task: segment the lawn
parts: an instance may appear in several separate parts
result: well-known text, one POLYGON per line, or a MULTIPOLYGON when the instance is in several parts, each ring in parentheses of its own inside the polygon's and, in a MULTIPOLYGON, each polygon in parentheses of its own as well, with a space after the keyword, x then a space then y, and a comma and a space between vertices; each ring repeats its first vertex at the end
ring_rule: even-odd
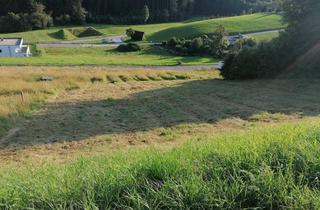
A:
POLYGON ((138 52, 122 53, 117 52, 114 48, 84 48, 86 47, 64 48, 57 47, 55 48, 44 48, 44 52, 41 56, 37 56, 26 58, 0 58, 0 65, 55 65, 59 66, 72 65, 121 65, 160 66, 164 65, 168 66, 179 65, 207 65, 217 63, 219 60, 209 57, 187 57, 177 56, 155 47, 144 47, 143 50, 138 52))
POLYGON ((219 25, 223 25, 229 33, 243 33, 261 31, 269 30, 274 29, 278 29, 284 27, 281 21, 281 17, 279 15, 271 14, 263 14, 259 14, 247 15, 214 19, 185 23, 178 26, 172 27, 152 33, 148 38, 149 40, 158 41, 166 40, 172 37, 193 37, 198 36, 204 34, 212 34, 219 25))
POLYGON ((261 34, 252 36, 255 40, 259 42, 266 41, 270 41, 275 38, 279 36, 279 32, 271 32, 273 33, 261 34))
MULTIPOLYGON (((104 36, 111 36, 124 34, 126 29, 130 28, 145 31, 148 40, 153 41, 167 40, 173 36, 179 37, 183 36, 187 37, 191 37, 200 35, 213 33, 218 25, 222 24, 231 32, 248 32, 266 30, 285 27, 284 26, 281 21, 281 17, 279 15, 271 14, 260 14, 247 15, 234 17, 221 18, 202 20, 193 20, 181 22, 171 23, 152 24, 140 25, 99 25, 95 24, 89 25, 94 27, 104 34, 104 36)), ((1 37, 23 37, 25 41, 30 43, 39 42, 48 42, 59 41, 55 35, 55 33, 61 29, 61 27, 53 27, 53 28, 28 32, 5 34, 0 34, 1 37)))
POLYGON ((223 81, 216 70, 190 71, 144 70, 129 70, 118 68, 90 67, 0 67, 0 163, 0 207, 6 209, 129 209, 184 209, 188 208, 249 209, 263 208, 268 209, 319 209, 318 173, 320 164, 319 153, 320 120, 319 79, 287 79, 240 81, 223 81), (53 81, 43 82, 39 81, 40 76, 51 76, 53 81))

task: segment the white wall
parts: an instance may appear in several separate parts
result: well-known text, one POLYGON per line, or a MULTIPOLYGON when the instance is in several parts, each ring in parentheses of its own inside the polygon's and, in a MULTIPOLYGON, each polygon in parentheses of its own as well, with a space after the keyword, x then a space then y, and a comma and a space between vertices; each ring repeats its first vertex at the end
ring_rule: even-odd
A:
POLYGON ((0 46, 0 57, 25 57, 25 54, 20 52, 21 47, 19 46, 0 46))

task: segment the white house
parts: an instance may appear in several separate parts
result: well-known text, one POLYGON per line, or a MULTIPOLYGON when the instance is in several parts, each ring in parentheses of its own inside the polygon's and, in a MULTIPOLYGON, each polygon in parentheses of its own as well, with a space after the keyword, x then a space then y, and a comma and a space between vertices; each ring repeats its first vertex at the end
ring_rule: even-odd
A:
POLYGON ((28 45, 23 45, 23 39, 21 38, 0 38, 0 57, 27 57, 31 56, 30 49, 28 45))

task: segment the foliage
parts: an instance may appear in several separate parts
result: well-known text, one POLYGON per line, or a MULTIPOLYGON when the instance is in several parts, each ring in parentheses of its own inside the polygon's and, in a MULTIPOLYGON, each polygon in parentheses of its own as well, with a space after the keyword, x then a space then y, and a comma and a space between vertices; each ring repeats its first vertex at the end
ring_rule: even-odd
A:
POLYGON ((76 38, 71 32, 70 30, 66 29, 61 29, 56 32, 51 34, 51 36, 53 36, 58 39, 67 40, 71 40, 76 38))
POLYGON ((99 36, 103 35, 102 33, 93 27, 89 27, 85 29, 78 34, 78 37, 84 37, 95 36, 99 36))
POLYGON ((32 54, 32 56, 41 56, 45 55, 45 49, 41 47, 37 46, 39 45, 33 44, 31 45, 30 46, 30 50, 32 54))
POLYGON ((49 15, 45 13, 45 8, 42 4, 38 3, 32 3, 31 6, 30 11, 27 12, 29 13, 16 13, 10 12, 4 16, 0 16, 0 32, 9 32, 26 31, 36 29, 42 29, 52 25, 52 19, 49 15))
POLYGON ((126 44, 122 44, 119 46, 118 46, 117 50, 120 52, 133 52, 140 51, 141 49, 141 48, 138 44, 134 43, 130 43, 126 44))
POLYGON ((143 18, 143 22, 145 23, 149 20, 150 16, 150 12, 148 6, 149 5, 145 5, 143 8, 142 14, 143 18))
POLYGON ((307 16, 305 15, 307 15, 314 10, 320 9, 319 8, 319 1, 317 0, 282 0, 282 5, 284 12, 284 17, 285 21, 289 22, 290 25, 294 25, 297 24, 307 16))
POLYGON ((216 57, 223 57, 225 53, 229 46, 228 35, 228 34, 223 26, 219 26, 211 39, 210 37, 206 35, 192 39, 178 39, 175 37, 172 38, 166 42, 163 42, 162 45, 172 51, 180 55, 210 55, 216 57))
POLYGON ((250 79, 274 76, 287 69, 293 72, 299 62, 304 62, 317 44, 320 40, 318 35, 320 30, 320 26, 319 22, 314 20, 318 19, 320 15, 317 9, 312 13, 312 8, 319 8, 319 4, 297 0, 285 0, 284 4, 285 14, 285 18, 289 23, 289 27, 286 32, 281 33, 280 37, 273 40, 269 43, 262 43, 256 48, 249 50, 243 50, 238 53, 230 55, 225 61, 225 65, 222 69, 221 74, 227 79, 250 79), (307 4, 303 6, 300 4, 307 4))
MULTIPOLYGON (((160 4, 157 0, 151 0, 147 1, 141 0, 136 1, 126 0, 107 0, 103 1, 99 0, 30 0, 23 1, 19 0, 0 0, 0 17, 6 17, 10 12, 17 14, 21 17, 18 21, 22 26, 25 22, 24 14, 28 14, 31 22, 31 29, 45 28, 48 21, 56 25, 75 24, 83 24, 87 21, 97 23, 128 24, 134 24, 150 22, 158 22, 177 21, 196 16, 210 16, 212 17, 243 14, 255 12, 262 12, 267 11, 266 7, 271 4, 268 1, 254 0, 247 1, 247 0, 192 0, 171 0, 165 1, 160 4)), ((19 27, 12 30, 8 30, 2 29, 3 32, 22 31, 27 29, 19 27)))
POLYGON ((237 40, 232 47, 232 51, 233 53, 240 52, 242 49, 247 48, 251 48, 257 45, 257 40, 256 42, 255 38, 251 37, 245 37, 247 36, 243 37, 237 40))
POLYGON ((135 32, 136 31, 131 28, 130 28, 126 30, 126 34, 127 36, 132 38, 134 36, 135 32))

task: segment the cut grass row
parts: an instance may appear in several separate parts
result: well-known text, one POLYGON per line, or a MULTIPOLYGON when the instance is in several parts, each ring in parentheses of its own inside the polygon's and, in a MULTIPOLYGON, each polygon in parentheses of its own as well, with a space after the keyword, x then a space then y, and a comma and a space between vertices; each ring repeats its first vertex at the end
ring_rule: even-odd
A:
MULTIPOLYGON (((195 21, 190 21, 171 23, 152 24, 140 25, 91 25, 105 36, 112 36, 124 34, 126 29, 131 28, 146 32, 147 39, 150 41, 158 41, 167 40, 174 36, 179 37, 192 37, 204 34, 211 34, 214 32, 218 25, 224 25, 228 31, 232 33, 260 31, 274 29, 283 28, 284 26, 279 15, 259 13, 258 14, 229 17, 195 21)), ((23 37, 28 43, 41 42, 49 42, 62 40, 57 37, 57 32, 62 29, 59 27, 54 27, 44 30, 40 30, 27 32, 6 34, 1 34, 0 37, 23 37)), ((69 28, 71 27, 61 27, 63 28, 69 28)), ((75 37, 71 37, 72 40, 75 37)))
POLYGON ((22 167, 3 167, 0 172, 0 206, 5 209, 320 209, 319 175, 320 161, 319 155, 320 149, 320 126, 318 118, 297 123, 286 123, 266 128, 262 128, 245 133, 237 133, 199 139, 168 152, 152 150, 116 154, 112 158, 101 156, 81 159, 65 165, 46 165, 36 166, 28 164, 22 167))

